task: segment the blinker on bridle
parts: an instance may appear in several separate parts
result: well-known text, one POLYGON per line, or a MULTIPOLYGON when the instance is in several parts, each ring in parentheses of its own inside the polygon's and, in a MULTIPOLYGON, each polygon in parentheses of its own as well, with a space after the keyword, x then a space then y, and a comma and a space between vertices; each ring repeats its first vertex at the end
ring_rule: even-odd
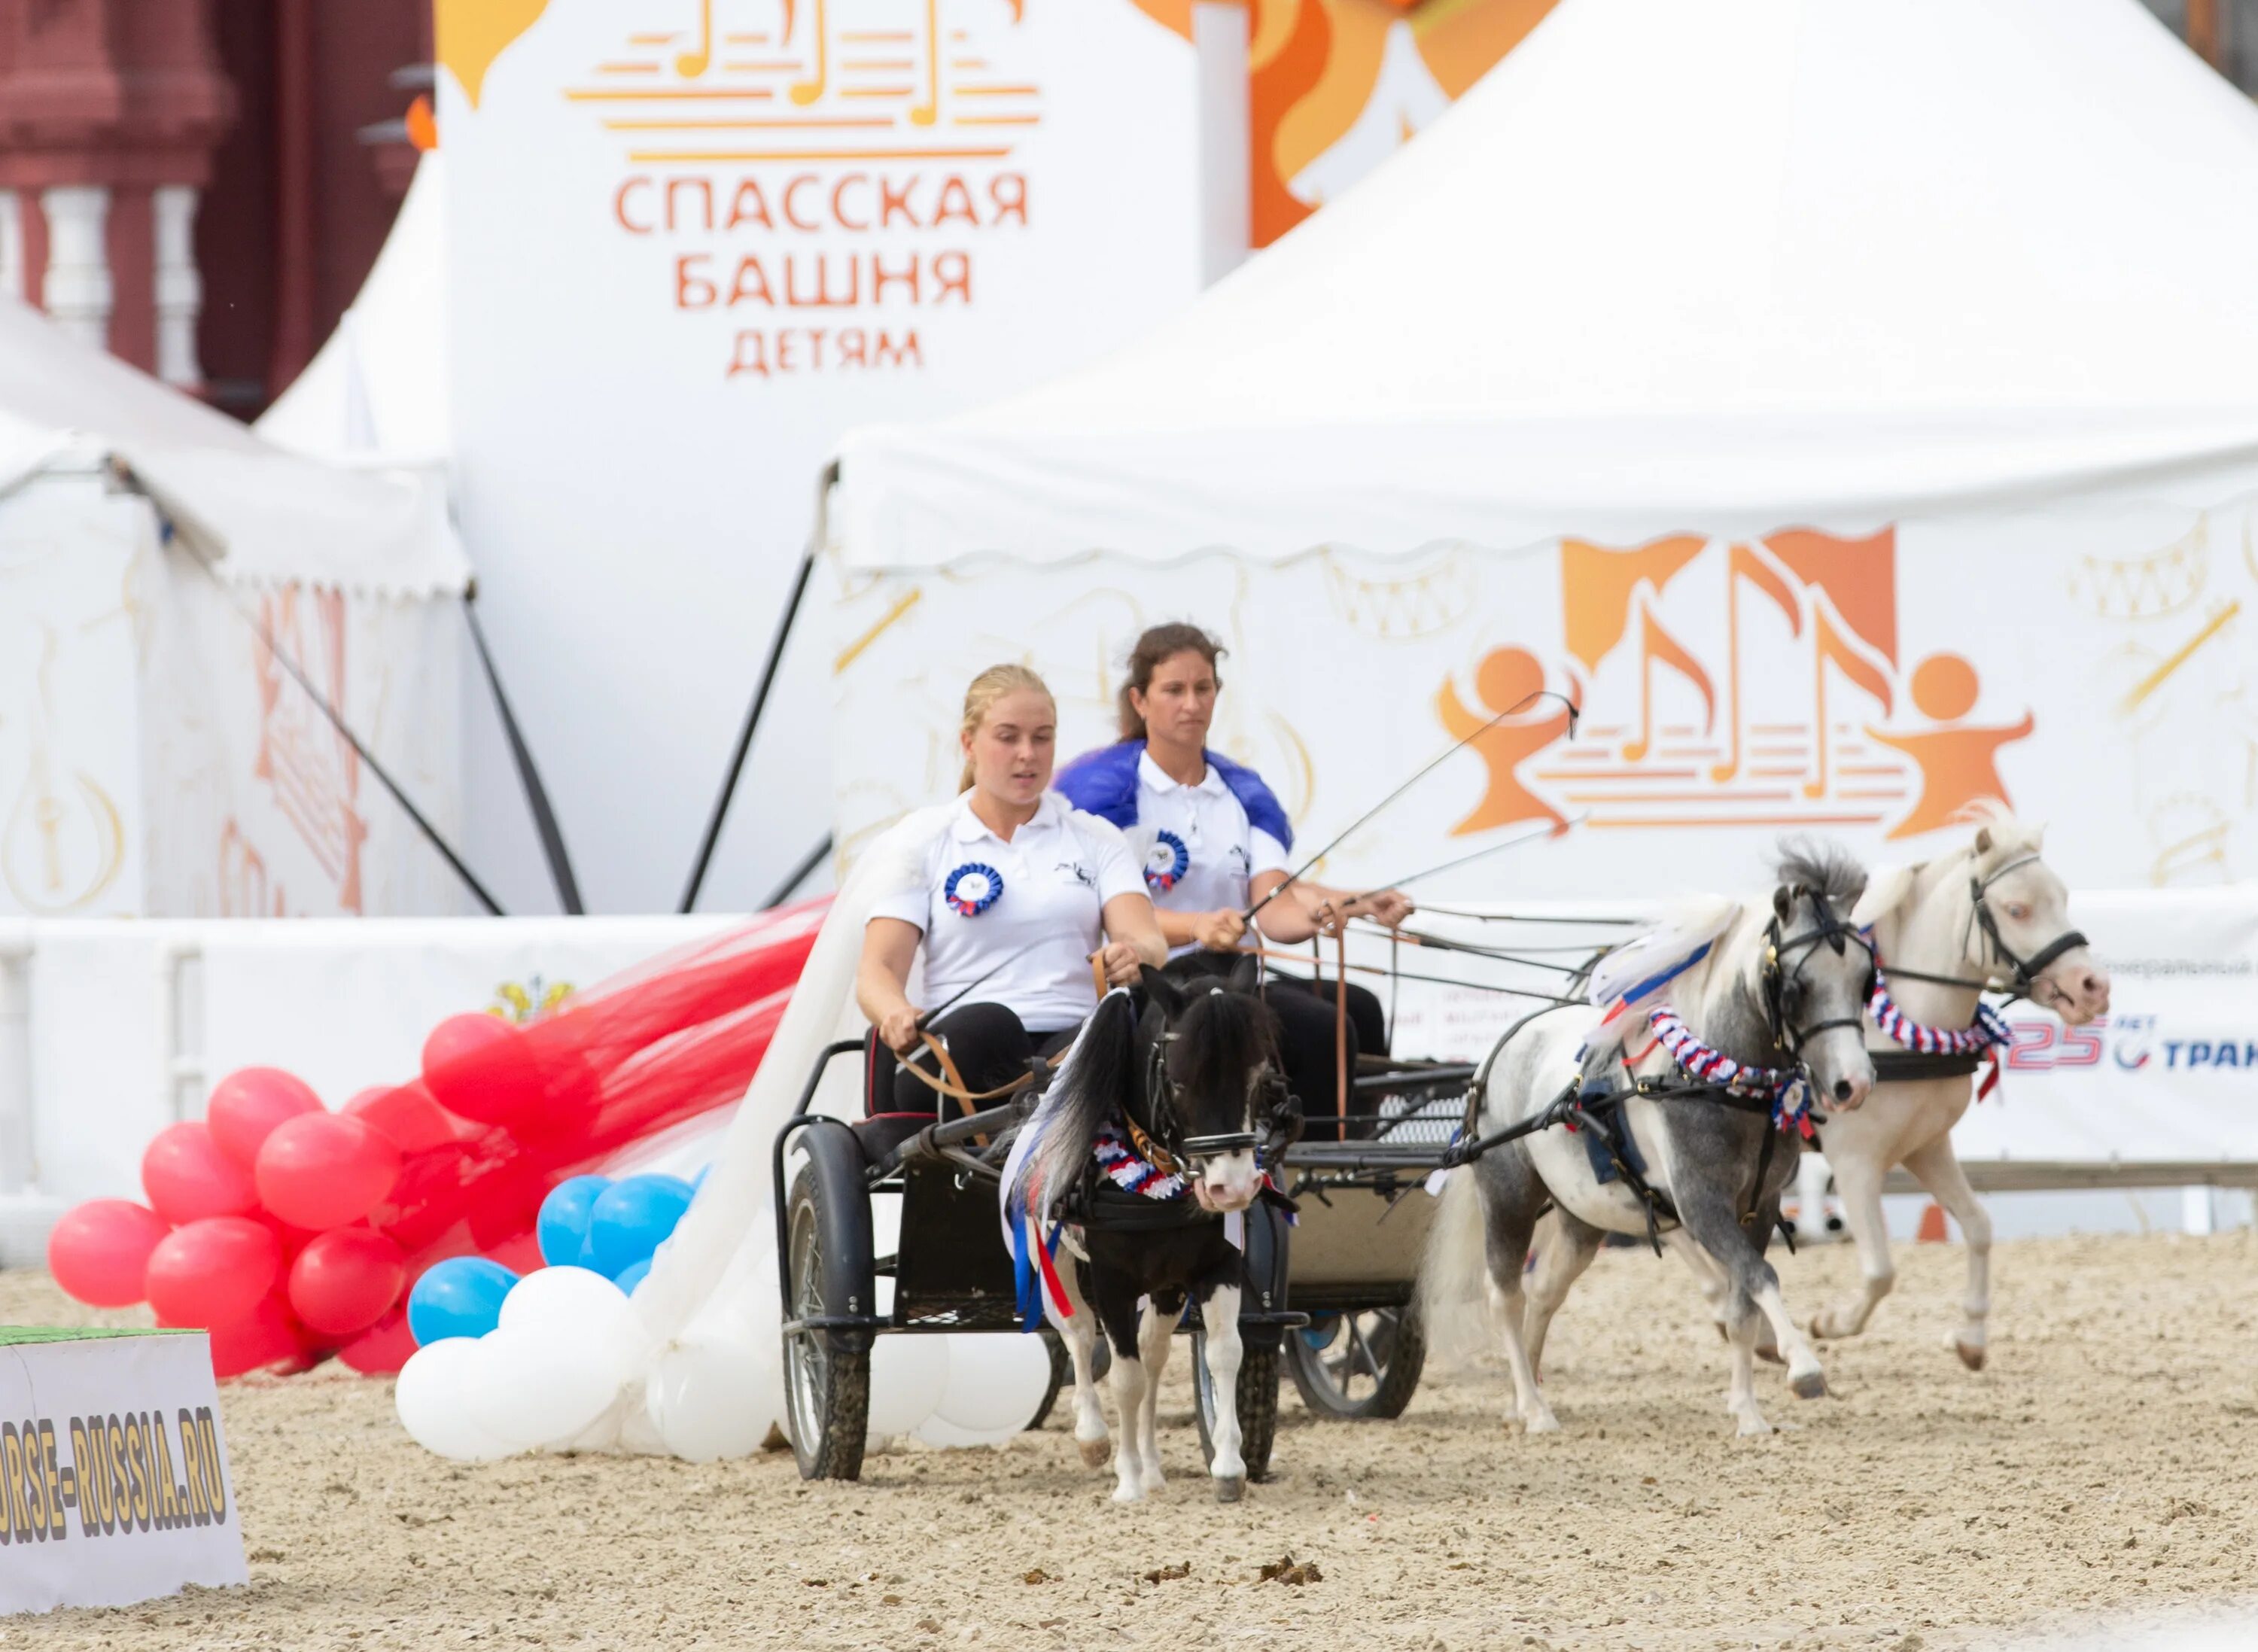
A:
POLYGON ((1814 928, 1797 935, 1782 937, 1782 918, 1776 913, 1767 926, 1767 944, 1763 973, 1765 1006, 1775 1046, 1800 1060, 1803 1045, 1825 1032, 1839 1028, 1863 1029, 1864 1004, 1870 995, 1875 968, 1872 946, 1833 912, 1819 892, 1799 884, 1790 893, 1791 913, 1795 894, 1809 899, 1817 919, 1814 928), (1868 990, 1860 995, 1858 1011, 1849 1017, 1831 1018, 1799 1026, 1788 1020, 1782 996, 1800 954, 1807 954, 1823 943, 1838 957, 1844 956, 1848 946, 1857 946, 1868 958, 1868 990))
MULTIPOLYGON (((1152 1134, 1175 1159, 1196 1163, 1240 1152, 1257 1152, 1267 1132, 1253 1131, 1194 1136, 1180 1135, 1182 1110, 1178 1104, 1183 1086, 1167 1071, 1166 1047, 1180 1039, 1181 1034, 1165 1030, 1156 1037, 1149 1060, 1147 1092, 1154 1116, 1152 1134)), ((1262 1097, 1258 1117, 1266 1125, 1275 1122, 1289 1100, 1285 1079, 1267 1059, 1252 1084, 1262 1097)), ((1223 996, 1225 989, 1218 986, 1210 989, 1211 996, 1223 996)))

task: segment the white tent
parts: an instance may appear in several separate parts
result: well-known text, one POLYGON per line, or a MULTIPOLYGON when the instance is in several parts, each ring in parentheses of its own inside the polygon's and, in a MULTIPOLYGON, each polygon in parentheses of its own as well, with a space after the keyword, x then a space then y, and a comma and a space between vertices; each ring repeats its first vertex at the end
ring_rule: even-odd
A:
POLYGON ((454 599, 468 577, 438 486, 421 476, 341 470, 285 452, 231 420, 65 335, 25 305, 0 302, 0 913, 212 915, 451 911, 460 903, 451 876, 275 656, 298 665, 444 830, 459 810, 454 599))
POLYGON ((1836 831, 1871 851, 1925 836, 1959 792, 1992 791, 2055 815, 2073 876, 2104 884, 2249 876, 2258 866, 2258 818, 2240 777, 2258 741, 2247 627, 2258 617, 2258 558, 2243 537, 2258 475, 2258 111, 2129 0, 1566 0, 1497 68, 1396 159, 1128 351, 1029 393, 932 426, 864 429, 844 440, 832 511, 844 642, 836 742, 842 842, 946 789, 955 696, 972 670, 1026 650, 1054 677, 1069 748, 1104 736, 1109 667, 1134 624, 1187 613, 1221 629, 1234 649, 1224 734, 1281 780, 1313 828, 1341 826, 1388 775, 1544 682, 1586 706, 1579 748, 1500 733, 1438 780, 1424 817, 1350 842, 1338 864, 1371 876, 1528 821, 1586 822, 1542 853, 1564 892, 1620 889, 1627 860, 1703 878, 1740 877, 1780 828, 1836 831))
POLYGON ((2258 457, 2257 216, 2240 206, 2258 172, 2258 111, 2130 0, 1566 0, 1490 75, 1381 171, 1128 351, 1027 394, 930 427, 863 429, 843 443, 842 544, 856 567, 933 567, 984 551, 1041 560, 1102 549, 1159 561, 1211 546, 1269 560, 1338 543, 1395 556, 1446 537, 1509 548, 1566 530, 1637 536, 1701 523, 1727 532, 1994 504, 2258 457))
POLYGON ((256 423, 258 434, 285 449, 344 464, 444 464, 452 456, 446 337, 444 163, 437 151, 423 153, 387 239, 357 297, 314 360, 256 423))

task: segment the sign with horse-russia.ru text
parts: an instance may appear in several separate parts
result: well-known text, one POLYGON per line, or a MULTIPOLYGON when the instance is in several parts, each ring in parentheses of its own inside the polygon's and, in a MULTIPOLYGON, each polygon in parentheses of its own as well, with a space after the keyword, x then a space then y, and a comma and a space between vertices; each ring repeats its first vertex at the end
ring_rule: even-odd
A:
POLYGON ((192 1332, 122 1333, 18 1330, 0 1333, 0 1613, 40 1612, 64 1606, 116 1606, 174 1593, 189 1584, 214 1586, 247 1583, 244 1548, 205 1336, 192 1332))

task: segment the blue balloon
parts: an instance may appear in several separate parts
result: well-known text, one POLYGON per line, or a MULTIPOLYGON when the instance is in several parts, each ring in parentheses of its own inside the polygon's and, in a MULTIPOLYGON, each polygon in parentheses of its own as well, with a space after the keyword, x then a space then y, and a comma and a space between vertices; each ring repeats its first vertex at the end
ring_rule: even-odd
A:
POLYGON ((619 1273, 615 1282, 622 1293, 630 1295, 649 1273, 652 1265, 651 1258, 645 1258, 630 1264, 619 1273))
POLYGON ((415 1282, 409 1294, 408 1320, 411 1335, 420 1347, 450 1337, 478 1337, 495 1329, 502 1301, 519 1276, 496 1261, 477 1257, 455 1257, 435 1263, 415 1282))
POLYGON ((589 1230, 588 1255, 595 1270, 614 1280, 632 1263, 649 1258, 674 1230, 693 1197, 688 1183, 670 1175, 643 1174, 623 1179, 600 1193, 593 1204, 589 1230))
POLYGON ((709 1175, 712 1166, 710 1163, 699 1167, 693 1177, 690 1179, 689 1184, 694 1193, 701 1188, 709 1175))
POLYGON ((612 1184, 609 1178, 597 1175, 579 1175, 568 1179, 551 1189, 540 1206, 536 1226, 537 1246, 544 1263, 552 1266, 578 1264, 588 1233, 593 1207, 598 1196, 612 1184))

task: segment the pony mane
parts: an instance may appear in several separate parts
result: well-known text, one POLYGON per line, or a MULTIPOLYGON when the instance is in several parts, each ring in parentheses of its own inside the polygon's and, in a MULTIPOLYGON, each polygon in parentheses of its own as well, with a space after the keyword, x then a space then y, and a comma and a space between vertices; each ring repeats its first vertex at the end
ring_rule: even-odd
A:
POLYGON ((1587 1039, 1587 1051, 1595 1054, 1612 1051, 1636 1021, 1639 1011, 1664 1000, 1672 990, 1701 979, 1712 959, 1701 955, 1729 931, 1743 911, 1742 904, 1722 897, 1688 897, 1672 904, 1656 923, 1610 950, 1593 968, 1587 989, 1588 1000, 1603 1012, 1603 1019, 1587 1039))
POLYGON ((1171 1029, 1180 1034, 1180 1047, 1185 1053, 1185 1067, 1180 1075, 1188 1087, 1207 1092, 1237 1095, 1244 1088, 1246 1074, 1265 1060, 1276 1060, 1277 1052, 1274 1017, 1258 997, 1217 984, 1204 989, 1187 986, 1189 1001, 1180 1021, 1171 1029))
POLYGON ((1848 911, 1855 904, 1866 887, 1869 874, 1862 864, 1837 845, 1790 838, 1779 843, 1774 865, 1775 875, 1781 886, 1798 886, 1816 892, 1831 905, 1848 911))
POLYGON ((1952 822, 1977 829, 1989 829, 1992 840, 1990 856, 1976 856, 1979 865, 1986 857, 1997 862, 2039 850, 2044 827, 2021 820, 2003 800, 1979 798, 1963 805, 1950 817, 1952 822))

